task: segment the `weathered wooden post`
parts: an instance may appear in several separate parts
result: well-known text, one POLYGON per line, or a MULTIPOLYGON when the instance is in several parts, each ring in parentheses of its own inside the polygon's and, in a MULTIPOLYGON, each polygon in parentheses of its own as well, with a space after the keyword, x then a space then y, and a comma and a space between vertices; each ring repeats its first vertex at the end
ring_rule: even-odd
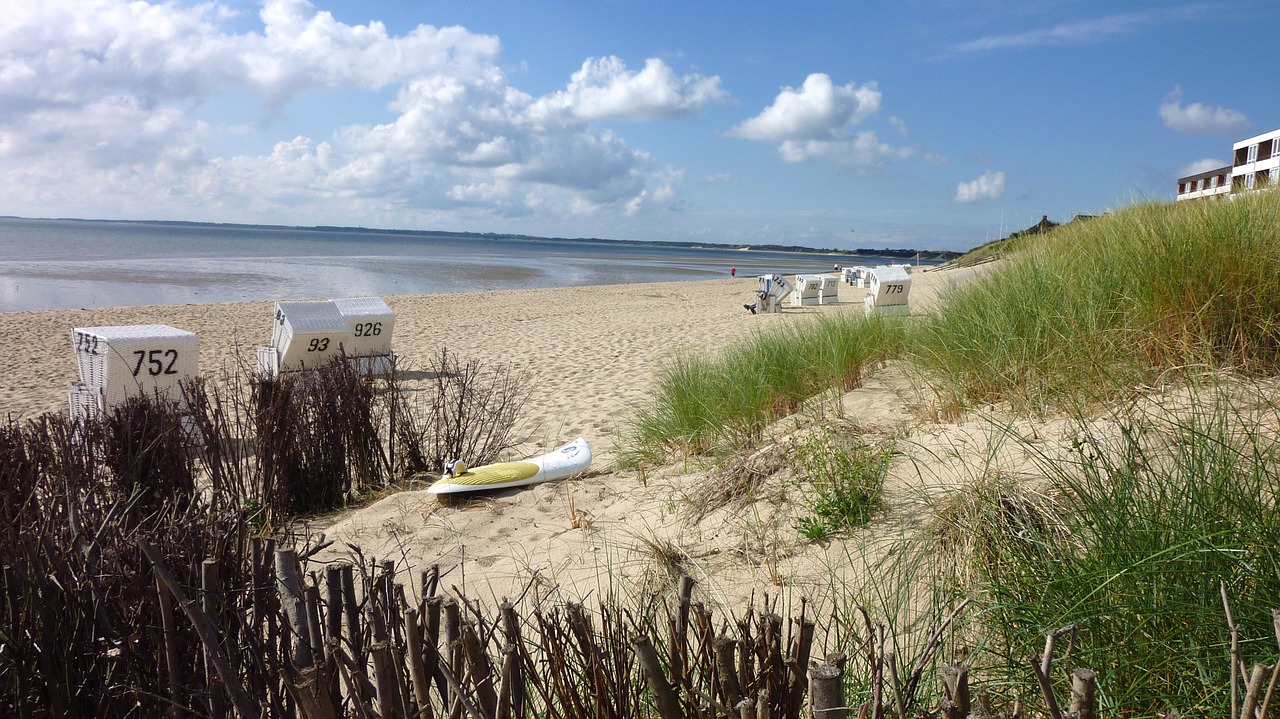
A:
MULTIPOLYGON (((203 609, 214 621, 215 625, 221 629, 221 624, 218 620, 219 614, 219 565, 216 559, 208 558, 203 561, 201 567, 201 598, 203 609)), ((208 708, 211 719, 222 719, 226 716, 225 695, 208 650, 206 648, 203 658, 208 696, 208 708)))
POLYGON ((722 697, 728 704, 736 708, 743 700, 737 673, 737 663, 735 658, 738 642, 727 636, 721 636, 715 640, 714 644, 716 665, 722 688, 722 697))
POLYGON ((498 699, 492 668, 472 622, 467 621, 462 624, 462 642, 468 674, 471 678, 480 707, 485 717, 495 717, 498 699))
POLYGON ((642 668, 655 699, 658 711, 662 719, 683 719, 684 715, 680 702, 672 686, 663 673, 657 653, 648 637, 643 635, 638 635, 632 639, 633 650, 642 668))
POLYGON ((811 716, 815 719, 847 719, 849 712, 844 693, 842 668, 827 662, 812 667, 809 671, 810 699, 811 716))
POLYGON ((971 701, 968 680, 968 667, 948 664, 942 667, 942 675, 945 698, 941 708, 946 719, 966 719, 971 712, 971 701))
POLYGON ((433 719, 433 712, 430 699, 430 684, 431 678, 426 668, 421 631, 418 619, 418 610, 414 608, 407 608, 405 612, 407 640, 407 650, 409 670, 418 709, 418 715, 424 719, 433 719))
POLYGON ((294 667, 300 670, 314 665, 310 641, 310 633, 307 625, 302 586, 297 561, 296 551, 290 548, 276 549, 275 558, 275 566, 277 593, 282 607, 288 621, 292 647, 289 657, 294 667))

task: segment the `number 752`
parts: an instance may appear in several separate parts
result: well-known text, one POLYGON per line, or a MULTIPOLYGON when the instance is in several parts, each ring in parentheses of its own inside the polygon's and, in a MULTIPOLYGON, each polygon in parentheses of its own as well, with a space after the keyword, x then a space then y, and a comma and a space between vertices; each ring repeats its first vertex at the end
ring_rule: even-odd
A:
POLYGON ((170 375, 179 374, 175 368, 179 352, 175 349, 155 349, 153 350, 137 350, 132 353, 137 359, 132 371, 133 377, 138 377, 143 371, 145 363, 146 373, 151 376, 170 375))

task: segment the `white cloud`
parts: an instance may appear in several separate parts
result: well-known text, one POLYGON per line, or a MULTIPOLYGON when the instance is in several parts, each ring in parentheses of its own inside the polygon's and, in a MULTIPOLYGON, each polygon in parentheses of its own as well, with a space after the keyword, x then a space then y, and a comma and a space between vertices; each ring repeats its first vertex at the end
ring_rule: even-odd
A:
POLYGON ((987 171, 977 178, 969 182, 962 182, 957 185, 954 201, 958 203, 970 203, 998 199, 1003 195, 1005 188, 1005 175, 1003 171, 987 171))
POLYGON ((228 9, 210 2, 194 6, 113 0, 44 0, 38 3, 8 3, 0 29, 0 180, 7 189, 0 212, 277 222, 362 223, 386 216, 403 225, 408 217, 510 217, 533 213, 555 218, 591 212, 620 216, 676 204, 682 173, 656 169, 648 154, 587 123, 602 118, 655 119, 686 115, 727 97, 717 77, 680 76, 658 59, 633 72, 616 58, 588 60, 561 92, 537 99, 512 86, 498 63, 499 41, 458 27, 419 26, 402 35, 391 35, 381 23, 348 26, 304 0, 266 0, 255 32, 232 31, 228 9), (388 116, 374 122, 324 128, 325 117, 312 117, 305 133, 275 129, 296 97, 333 91, 394 90, 388 116), (245 146, 245 99, 262 114, 255 134, 281 133, 264 150, 229 153, 211 148, 245 146), (202 119, 205 105, 217 102, 219 120, 202 119), (241 116, 226 118, 227 106, 240 110, 241 116))
POLYGON ((865 168, 878 166, 889 160, 896 159, 904 159, 915 154, 914 148, 895 148, 880 141, 873 131, 861 131, 851 137, 832 140, 785 140, 779 146, 779 151, 784 161, 794 163, 816 158, 827 158, 840 164, 865 168))
MULTIPOLYGON (((730 130, 728 135, 744 139, 777 143, 779 154, 785 162, 796 163, 821 158, 855 168, 875 167, 889 160, 910 157, 916 153, 915 148, 893 147, 880 141, 875 132, 868 130, 854 132, 853 127, 880 110, 882 95, 874 81, 858 86, 852 83, 836 86, 828 75, 815 73, 808 76, 800 88, 784 87, 770 106, 730 130)), ((896 128, 905 129, 904 122, 891 120, 896 128)))
POLYGON ((743 122, 730 131, 730 135, 746 139, 776 142, 803 140, 829 141, 835 139, 845 128, 858 123, 879 110, 882 95, 874 82, 858 87, 851 83, 836 87, 828 75, 820 73, 809 74, 801 88, 784 87, 771 105, 758 115, 743 122))
POLYGON ((729 94, 720 87, 719 77, 705 78, 695 74, 679 77, 662 60, 654 58, 646 60, 644 68, 638 72, 630 71, 619 57, 610 56, 605 58, 591 58, 585 61, 579 71, 574 73, 566 90, 555 93, 540 101, 552 107, 559 107, 577 117, 589 120, 607 119, 643 120, 664 119, 694 114, 707 104, 726 100, 729 94))
POLYGON ((1243 113, 1231 109, 1207 106, 1200 103, 1182 105, 1183 93, 1181 87, 1176 87, 1159 106, 1159 114, 1165 126, 1177 132, 1187 134, 1204 134, 1231 135, 1243 133, 1250 129, 1251 123, 1243 113))
POLYGON ((1100 43, 1119 36, 1130 34, 1166 16, 1162 13, 1149 12, 1111 15, 1106 17, 1059 24, 1049 28, 1042 28, 1016 33, 990 36, 962 43, 952 48, 956 52, 974 52, 1007 49, 1024 49, 1047 46, 1069 46, 1100 43))
POLYGON ((1190 163, 1182 167, 1179 171, 1179 177, 1185 177, 1225 167, 1229 164, 1217 159, 1207 158, 1190 163))

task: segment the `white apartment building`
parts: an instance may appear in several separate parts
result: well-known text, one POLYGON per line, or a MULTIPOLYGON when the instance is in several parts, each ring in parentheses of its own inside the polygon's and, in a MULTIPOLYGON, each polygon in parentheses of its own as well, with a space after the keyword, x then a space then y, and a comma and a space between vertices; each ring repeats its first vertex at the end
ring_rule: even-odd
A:
POLYGON ((1187 200, 1265 188, 1280 184, 1280 128, 1238 141, 1233 144, 1232 165, 1178 179, 1177 201, 1187 200))
POLYGON ((1199 199, 1212 196, 1228 194, 1231 190, 1232 185, 1231 178, 1232 170, 1231 166, 1226 166, 1178 179, 1178 187, 1177 200, 1184 200, 1199 199))

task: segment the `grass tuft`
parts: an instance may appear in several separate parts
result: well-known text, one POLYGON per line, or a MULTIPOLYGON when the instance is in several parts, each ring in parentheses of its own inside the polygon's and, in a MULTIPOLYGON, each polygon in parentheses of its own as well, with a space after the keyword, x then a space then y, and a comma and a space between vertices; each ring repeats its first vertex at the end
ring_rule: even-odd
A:
POLYGON ((682 355, 663 366, 650 399, 635 409, 632 420, 620 438, 618 455, 621 466, 641 466, 658 464, 673 457, 697 455, 726 455, 757 443, 768 423, 795 412, 806 400, 833 389, 847 390, 860 386, 864 372, 874 364, 897 353, 904 326, 898 318, 867 318, 853 312, 822 316, 811 322, 782 326, 730 345, 720 356, 682 355))

